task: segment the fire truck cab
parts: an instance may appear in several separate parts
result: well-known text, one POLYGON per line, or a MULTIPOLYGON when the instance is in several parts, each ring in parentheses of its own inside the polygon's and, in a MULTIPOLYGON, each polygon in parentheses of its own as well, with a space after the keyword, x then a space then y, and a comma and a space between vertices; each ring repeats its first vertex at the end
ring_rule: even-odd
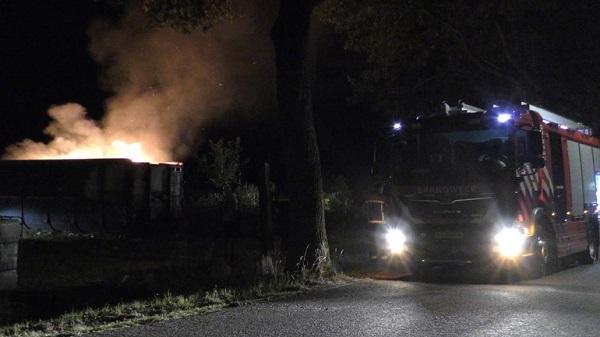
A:
POLYGON ((516 106, 494 106, 487 111, 461 102, 458 107, 446 107, 443 113, 416 119, 404 124, 395 123, 385 151, 379 149, 378 159, 374 163, 379 179, 377 193, 368 198, 369 222, 374 238, 369 257, 380 263, 397 259, 408 262, 416 275, 442 267, 467 266, 486 273, 491 273, 506 269, 515 270, 529 277, 540 277, 556 269, 563 257, 574 255, 583 263, 592 263, 598 259, 598 200, 600 196, 600 140, 591 136, 591 128, 526 102, 516 106))

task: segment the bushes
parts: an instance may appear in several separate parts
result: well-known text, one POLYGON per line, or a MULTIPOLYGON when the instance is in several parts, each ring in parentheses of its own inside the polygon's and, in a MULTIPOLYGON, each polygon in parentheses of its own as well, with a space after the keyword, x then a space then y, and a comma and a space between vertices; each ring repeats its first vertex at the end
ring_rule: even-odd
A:
POLYGON ((334 178, 332 183, 328 184, 324 199, 325 203, 325 207, 326 211, 342 215, 346 215, 352 211, 354 203, 351 187, 346 183, 345 177, 340 175, 334 178))
MULTIPOLYGON (((191 213, 192 211, 191 221, 201 218, 203 222, 202 227, 219 231, 225 227, 232 228, 239 228, 240 222, 241 214, 259 214, 259 192, 257 186, 243 182, 242 175, 242 168, 244 164, 242 157, 242 148, 240 138, 230 141, 221 139, 217 141, 209 141, 206 153, 196 158, 192 165, 191 175, 186 181, 186 188, 190 197, 191 213)), ((243 231, 247 233, 248 229, 243 231)))
POLYGON ((238 187, 234 193, 234 197, 236 201, 236 204, 239 210, 249 212, 256 212, 259 208, 259 190, 256 185, 248 184, 243 184, 238 187))
POLYGON ((201 207, 206 208, 232 207, 234 211, 257 209, 259 200, 258 189, 255 185, 242 183, 242 165, 241 155, 242 149, 239 137, 232 141, 226 141, 221 139, 216 142, 209 141, 209 148, 208 152, 197 159, 197 171, 194 173, 199 176, 194 179, 199 182, 198 186, 191 186, 199 190, 196 199, 194 203, 201 207))
POLYGON ((242 149, 239 136, 235 141, 225 141, 222 139, 216 142, 209 140, 209 151, 198 159, 199 163, 200 173, 206 177, 212 188, 216 189, 217 192, 227 196, 233 194, 234 190, 241 185, 241 153, 242 149))

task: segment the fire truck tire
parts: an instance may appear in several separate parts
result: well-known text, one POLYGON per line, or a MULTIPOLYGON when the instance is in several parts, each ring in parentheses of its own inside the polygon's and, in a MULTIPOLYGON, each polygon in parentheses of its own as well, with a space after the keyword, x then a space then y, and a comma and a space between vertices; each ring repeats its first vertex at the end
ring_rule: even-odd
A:
POLYGON ((592 264, 598 260, 599 254, 599 248, 598 225, 598 221, 591 221, 588 226, 587 237, 587 243, 588 241, 587 249, 582 255, 581 259, 579 261, 584 264, 592 264))
POLYGON ((592 243, 588 242, 588 248, 586 252, 582 253, 582 257, 578 260, 583 264, 592 264, 598 259, 597 255, 597 251, 598 247, 592 243))
POLYGON ((538 244, 535 250, 535 254, 527 261, 526 270, 527 278, 536 279, 550 274, 556 271, 558 267, 558 261, 556 245, 553 236, 544 228, 542 227, 537 229, 538 237, 537 235, 538 244))
POLYGON ((376 275, 385 271, 385 265, 384 254, 380 250, 374 249, 373 251, 369 252, 368 257, 368 262, 366 272, 371 275, 376 275))
POLYGON ((383 271, 383 264, 381 258, 374 258, 376 259, 371 259, 370 261, 368 270, 367 270, 369 274, 377 274, 383 271))
POLYGON ((434 270, 429 266, 425 264, 419 263, 415 259, 411 260, 409 269, 412 276, 411 278, 416 281, 425 282, 432 280, 435 276, 434 270))
POLYGON ((419 266, 418 268, 414 268, 412 271, 412 279, 416 281, 424 282, 428 281, 432 278, 432 274, 431 269, 425 266, 419 266))

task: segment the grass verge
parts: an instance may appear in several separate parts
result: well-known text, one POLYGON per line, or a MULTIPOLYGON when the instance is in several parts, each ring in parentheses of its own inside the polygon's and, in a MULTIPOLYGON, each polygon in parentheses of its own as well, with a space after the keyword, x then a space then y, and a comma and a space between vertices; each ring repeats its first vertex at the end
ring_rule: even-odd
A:
POLYGON ((67 313, 51 319, 17 323, 0 328, 0 336, 14 337, 18 336, 27 337, 71 336, 142 324, 157 321, 173 319, 210 312, 226 307, 235 306, 259 300, 271 299, 290 295, 307 290, 315 286, 327 284, 332 279, 325 279, 312 273, 300 272, 292 274, 280 274, 260 282, 248 289, 242 289, 216 288, 212 291, 181 295, 176 295, 168 292, 164 294, 145 300, 109 305, 99 308, 93 308, 67 313))

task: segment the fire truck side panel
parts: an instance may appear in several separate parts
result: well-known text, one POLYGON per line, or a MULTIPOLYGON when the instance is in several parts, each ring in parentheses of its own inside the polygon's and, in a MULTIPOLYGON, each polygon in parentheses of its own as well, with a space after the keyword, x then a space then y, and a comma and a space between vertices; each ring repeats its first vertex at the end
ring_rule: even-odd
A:
POLYGON ((584 220, 585 214, 589 211, 595 212, 593 208, 596 202, 595 170, 594 149, 599 156, 600 151, 588 145, 578 143, 572 140, 563 139, 563 150, 566 150, 565 161, 568 165, 565 166, 565 180, 567 200, 567 210, 566 214, 556 214, 555 218, 556 222, 555 227, 557 236, 558 250, 559 256, 565 256, 587 250, 587 232, 586 221, 584 220))
POLYGON ((588 211, 593 210, 593 205, 596 204, 596 188, 595 181, 594 164, 592 151, 592 147, 584 144, 579 144, 580 150, 582 172, 583 182, 583 190, 584 208, 588 211))
POLYGON ((570 205, 567 206, 571 216, 576 217, 583 215, 583 194, 582 179, 580 155, 578 144, 567 139, 567 150, 569 162, 569 182, 571 199, 570 197, 570 205))
POLYGON ((550 185, 553 187, 553 205, 554 219, 562 221, 565 217, 566 210, 565 171, 565 164, 563 147, 563 143, 559 134, 555 133, 549 133, 550 155, 546 157, 550 159, 545 163, 551 174, 552 180, 550 185))
POLYGON ((599 172, 600 170, 600 149, 596 148, 593 148, 593 154, 594 168, 596 172, 599 172))
POLYGON ((561 221, 566 221, 568 217, 568 213, 571 208, 572 201, 572 195, 570 185, 570 174, 569 159, 567 145, 567 140, 559 135, 561 146, 562 155, 563 171, 563 188, 562 186, 564 197, 564 208, 562 213, 557 214, 557 219, 561 221))

